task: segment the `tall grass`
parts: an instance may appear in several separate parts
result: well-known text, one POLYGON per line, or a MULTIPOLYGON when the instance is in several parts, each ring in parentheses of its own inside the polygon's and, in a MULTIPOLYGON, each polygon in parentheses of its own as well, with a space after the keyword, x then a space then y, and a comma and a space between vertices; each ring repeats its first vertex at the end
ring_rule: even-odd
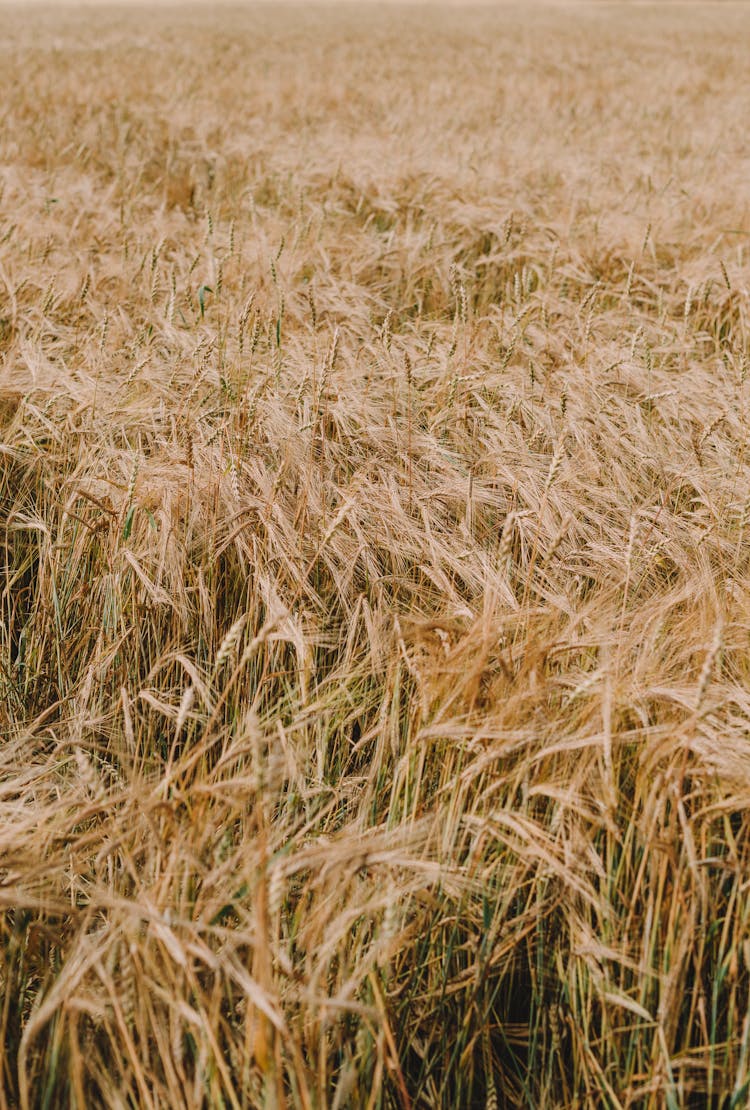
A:
POLYGON ((593 8, 224 10, 3 12, 0 255, 0 1107, 743 1107, 750 1091, 750 761, 747 391, 747 163, 743 143, 746 10, 728 5, 719 30, 711 7, 628 8, 593 8))

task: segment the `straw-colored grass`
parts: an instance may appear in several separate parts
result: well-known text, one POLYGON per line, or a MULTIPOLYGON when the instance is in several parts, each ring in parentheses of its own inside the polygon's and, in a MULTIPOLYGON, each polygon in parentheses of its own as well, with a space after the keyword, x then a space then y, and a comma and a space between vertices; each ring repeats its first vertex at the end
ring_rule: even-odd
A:
POLYGON ((334 8, 2 10, 0 87, 0 1108, 109 1107, 745 1107, 750 1087, 750 563, 748 280, 747 7, 601 5, 483 9, 334 8))

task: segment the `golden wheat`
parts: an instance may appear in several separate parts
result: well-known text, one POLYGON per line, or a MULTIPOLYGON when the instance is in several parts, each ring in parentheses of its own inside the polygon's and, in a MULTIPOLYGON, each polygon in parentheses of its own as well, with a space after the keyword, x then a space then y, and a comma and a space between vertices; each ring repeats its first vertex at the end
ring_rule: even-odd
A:
POLYGON ((0 184, 0 1108, 29 1107, 741 1107, 748 1104, 750 1023, 750 564, 747 551, 748 165, 744 136, 747 10, 739 5, 572 5, 484 8, 321 7, 2 10, 0 184))

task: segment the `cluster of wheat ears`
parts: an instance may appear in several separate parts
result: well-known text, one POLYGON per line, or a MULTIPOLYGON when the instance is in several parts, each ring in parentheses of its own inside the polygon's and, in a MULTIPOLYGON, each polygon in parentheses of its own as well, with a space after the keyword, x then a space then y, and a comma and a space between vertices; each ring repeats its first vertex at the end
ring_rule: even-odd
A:
POLYGON ((749 10, 727 6, 592 6, 457 8, 2 9, 0 85, 0 1108, 177 1107, 746 1107, 750 1085, 750 514, 746 73, 749 10))

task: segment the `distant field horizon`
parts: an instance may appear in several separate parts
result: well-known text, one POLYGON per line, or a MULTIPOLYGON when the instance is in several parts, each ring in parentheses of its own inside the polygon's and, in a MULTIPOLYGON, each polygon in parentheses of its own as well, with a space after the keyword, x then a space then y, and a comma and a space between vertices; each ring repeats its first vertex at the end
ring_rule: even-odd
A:
POLYGON ((0 0, 0 7, 68 8, 83 8, 176 7, 210 9, 227 7, 300 6, 316 6, 321 7, 342 5, 353 6, 440 7, 493 8, 583 8, 587 7, 674 8, 682 6, 687 8, 746 7, 746 0, 0 0))

